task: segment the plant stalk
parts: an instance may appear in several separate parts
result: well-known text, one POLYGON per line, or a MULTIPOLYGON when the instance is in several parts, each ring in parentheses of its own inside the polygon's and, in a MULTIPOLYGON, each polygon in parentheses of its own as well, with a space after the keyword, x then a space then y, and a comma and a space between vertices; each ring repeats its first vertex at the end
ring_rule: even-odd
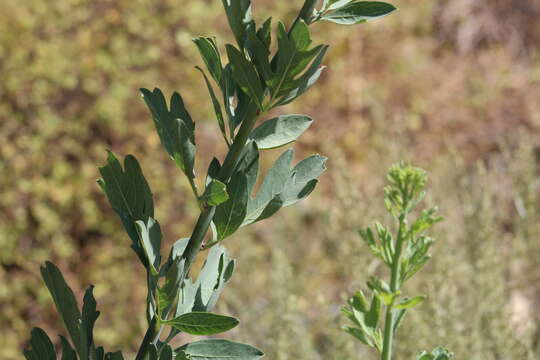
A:
MULTIPOLYGON (((405 242, 405 213, 399 215, 399 225, 396 243, 395 252, 392 261, 391 273, 390 288, 393 293, 397 292, 400 287, 399 279, 400 273, 400 259, 404 242, 405 242)), ((384 329, 383 347, 381 356, 381 360, 392 360, 392 351, 394 332, 393 325, 394 321, 393 302, 386 309, 384 329)))

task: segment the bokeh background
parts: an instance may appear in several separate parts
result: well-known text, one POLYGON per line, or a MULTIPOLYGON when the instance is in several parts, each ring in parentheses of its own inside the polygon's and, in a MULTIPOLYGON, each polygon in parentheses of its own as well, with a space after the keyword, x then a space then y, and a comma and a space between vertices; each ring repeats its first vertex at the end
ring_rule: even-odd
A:
MULTIPOLYGON (((217 310, 241 317, 242 323, 230 337, 256 344, 272 359, 374 359, 373 354, 341 331, 340 304, 374 272, 383 270, 357 236, 356 230, 384 217, 382 198, 385 171, 391 163, 406 159, 426 169, 430 176, 428 204, 438 204, 447 221, 435 227, 434 259, 407 287, 408 292, 429 294, 429 299, 406 319, 397 342, 399 359, 411 358, 417 351, 445 343, 461 359, 539 359, 540 333, 540 193, 539 184, 540 106, 540 2, 533 0, 394 0, 400 11, 382 20, 352 28, 320 23, 313 28, 315 40, 331 44, 326 71, 317 87, 282 112, 310 114, 317 121, 295 146, 298 156, 318 151, 329 157, 328 170, 311 198, 227 239, 226 244, 238 262, 238 269, 217 310)), ((224 151, 201 76, 193 67, 202 64, 191 37, 216 34, 221 44, 232 40, 219 0, 0 0, 0 324, 0 359, 19 359, 33 324, 55 334, 64 332, 39 273, 39 264, 48 259, 59 265, 79 298, 87 284, 94 284, 101 316, 97 323, 97 341, 110 349, 134 350, 145 330, 143 273, 118 220, 96 185, 97 167, 105 162, 106 149, 138 156, 155 196, 158 220, 162 223, 168 244, 189 233, 198 211, 186 183, 160 146, 149 115, 136 89, 158 86, 168 93, 179 89, 197 123, 197 138, 202 159, 197 165, 201 175, 213 153, 224 151)), ((291 22, 303 1, 253 0, 256 20, 271 16, 291 22)), ((267 167, 279 152, 265 152, 264 163, 267 167)))

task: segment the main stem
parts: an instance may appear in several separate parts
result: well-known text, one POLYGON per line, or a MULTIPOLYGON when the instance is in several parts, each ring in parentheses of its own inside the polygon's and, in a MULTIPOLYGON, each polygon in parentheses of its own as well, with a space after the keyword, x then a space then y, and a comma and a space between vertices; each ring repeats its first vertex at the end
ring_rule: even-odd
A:
MULTIPOLYGON (((226 184, 232 175, 244 147, 259 115, 259 111, 254 102, 251 102, 247 111, 246 117, 243 122, 226 157, 218 175, 218 180, 226 184)), ((201 246, 215 213, 216 208, 213 205, 203 210, 200 214, 183 256, 185 258, 184 273, 186 277, 197 255, 201 249, 201 246)))
MULTIPOLYGON (((397 292, 400 287, 399 279, 400 273, 400 259, 404 242, 405 242, 404 230, 405 226, 405 214, 400 214, 398 231, 394 256, 392 260, 391 275, 390 288, 393 293, 397 292)), ((394 331, 393 326, 394 321, 393 302, 386 309, 385 323, 382 355, 381 356, 381 360, 391 360, 392 356, 392 351, 394 331)))

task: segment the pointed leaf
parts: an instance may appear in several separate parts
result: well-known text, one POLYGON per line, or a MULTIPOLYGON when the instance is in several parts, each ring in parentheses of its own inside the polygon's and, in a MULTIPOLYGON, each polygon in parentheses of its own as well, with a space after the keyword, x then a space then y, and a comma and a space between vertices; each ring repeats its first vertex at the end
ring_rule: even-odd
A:
POLYGON ((71 337, 77 351, 80 355, 84 345, 81 342, 81 331, 80 327, 81 315, 73 293, 71 289, 65 281, 59 269, 53 264, 47 261, 41 268, 42 277, 50 292, 56 306, 57 311, 62 319, 67 330, 71 337))
POLYGON ((210 95, 217 121, 220 129, 225 139, 227 139, 225 128, 225 124, 222 111, 221 110, 221 105, 218 100, 216 96, 212 86, 209 81, 204 71, 200 67, 196 67, 202 74, 204 79, 207 86, 208 91, 210 95))

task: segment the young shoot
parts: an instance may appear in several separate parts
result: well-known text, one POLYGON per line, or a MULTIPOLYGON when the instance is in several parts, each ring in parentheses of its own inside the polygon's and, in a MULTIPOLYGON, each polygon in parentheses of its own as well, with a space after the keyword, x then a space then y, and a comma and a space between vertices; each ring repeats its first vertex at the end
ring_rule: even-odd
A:
MULTIPOLYGON (((410 166, 404 162, 391 167, 387 175, 388 184, 384 189, 384 202, 386 209, 394 219, 396 231, 392 232, 390 227, 377 222, 372 226, 359 231, 360 236, 374 255, 382 261, 389 270, 389 279, 385 280, 372 276, 367 282, 369 297, 361 290, 356 293, 341 310, 352 323, 352 326, 343 326, 344 330, 366 345, 375 349, 380 355, 380 360, 391 360, 394 338, 401 322, 407 311, 425 300, 423 295, 411 296, 405 295, 402 289, 404 284, 422 268, 430 258, 429 250, 434 240, 423 233, 442 219, 437 213, 437 207, 421 210, 419 215, 415 217, 412 213, 424 199, 427 177, 424 170, 410 166)), ((438 348, 429 353, 424 351, 418 355, 417 360, 449 360, 453 355, 445 349, 438 348)))

